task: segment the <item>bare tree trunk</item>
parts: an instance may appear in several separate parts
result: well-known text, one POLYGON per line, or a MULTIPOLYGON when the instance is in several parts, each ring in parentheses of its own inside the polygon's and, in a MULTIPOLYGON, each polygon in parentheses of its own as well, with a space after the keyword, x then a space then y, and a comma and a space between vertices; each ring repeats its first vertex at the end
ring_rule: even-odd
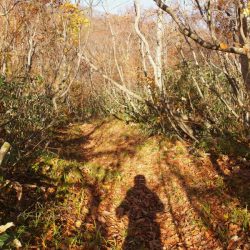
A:
MULTIPOLYGON (((249 55, 245 56, 247 55, 241 55, 240 58, 241 70, 242 76, 244 80, 246 86, 249 91, 250 91, 250 53, 249 55)), ((250 48, 250 43, 249 46, 250 48)))
POLYGON ((154 59, 151 53, 149 44, 147 40, 141 31, 139 27, 140 20, 141 16, 141 9, 140 0, 136 0, 134 1, 136 14, 135 21, 135 30, 138 36, 143 44, 145 49, 145 53, 148 58, 149 62, 152 67, 154 72, 155 84, 156 84, 158 88, 160 84, 156 81, 158 81, 157 72, 157 67, 154 59))
POLYGON ((249 53, 250 45, 250 36, 249 38, 250 30, 250 16, 248 15, 244 15, 241 11, 245 9, 249 7, 248 6, 247 2, 240 0, 240 10, 238 11, 239 19, 239 26, 238 30, 239 34, 239 40, 241 44, 244 44, 245 51, 248 52, 244 55, 240 55, 240 59, 241 71, 243 79, 248 90, 250 90, 250 51, 249 53))
POLYGON ((27 60, 26 73, 28 76, 30 72, 32 67, 32 62, 35 51, 36 43, 34 40, 34 39, 36 35, 36 27, 34 31, 30 36, 30 37, 28 41, 29 47, 28 55, 27 56, 27 60))
POLYGON ((164 32, 163 15, 163 10, 159 9, 158 8, 157 15, 157 36, 156 55, 156 74, 157 80, 156 82, 161 93, 164 93, 164 89, 162 75, 162 68, 163 62, 162 64, 163 46, 163 36, 164 32))

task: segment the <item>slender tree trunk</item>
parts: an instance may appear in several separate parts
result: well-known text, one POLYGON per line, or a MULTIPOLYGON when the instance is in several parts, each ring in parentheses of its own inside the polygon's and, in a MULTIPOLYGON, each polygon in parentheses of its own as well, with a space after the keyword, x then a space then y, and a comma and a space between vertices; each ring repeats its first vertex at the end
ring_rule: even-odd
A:
POLYGON ((33 57, 35 53, 36 42, 34 42, 34 38, 36 34, 36 29, 33 34, 31 36, 28 41, 29 47, 27 58, 26 74, 27 75, 29 75, 32 67, 33 57))
MULTIPOLYGON (((247 50, 247 55, 241 55, 240 58, 241 70, 242 76, 244 80, 246 86, 249 91, 250 89, 250 36, 249 38, 250 30, 250 17, 248 16, 244 16, 242 19, 240 34, 239 39, 242 44, 244 44, 244 49, 247 50)), ((242 3, 243 9, 248 8, 248 6, 246 2, 241 1, 242 3)))
POLYGON ((164 32, 163 15, 163 10, 159 9, 157 15, 157 36, 156 55, 156 74, 157 80, 156 82, 161 93, 164 93, 163 81, 162 76, 162 62, 163 56, 162 58, 163 52, 163 36, 164 32))
POLYGON ((245 83, 248 90, 250 90, 250 56, 241 55, 240 57, 241 69, 242 75, 245 83))

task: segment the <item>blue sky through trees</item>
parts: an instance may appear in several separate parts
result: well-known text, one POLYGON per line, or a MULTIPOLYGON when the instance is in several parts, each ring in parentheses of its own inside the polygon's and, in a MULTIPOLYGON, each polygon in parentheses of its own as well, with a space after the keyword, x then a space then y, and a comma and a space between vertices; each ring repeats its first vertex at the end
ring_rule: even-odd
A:
MULTIPOLYGON (((133 6, 134 0, 94 0, 94 8, 100 11, 104 11, 103 5, 105 7, 106 11, 113 13, 122 13, 125 9, 125 11, 129 8, 133 6), (100 3, 97 5, 95 4, 100 3)), ((168 3, 172 3, 173 4, 178 2, 181 6, 185 8, 189 8, 191 5, 191 0, 169 0, 168 3)), ((141 0, 141 4, 143 9, 152 8, 156 7, 156 5, 154 1, 152 0, 141 0)), ((81 2, 85 5, 89 2, 93 1, 86 0, 81 0, 81 2)), ((69 0, 74 3, 78 0, 69 0)))
MULTIPOLYGON (((102 0, 100 4, 99 5, 94 8, 96 8, 101 11, 103 10, 103 6, 105 6, 105 8, 111 12, 116 13, 118 13, 125 9, 129 8, 129 7, 133 6, 133 0, 102 0)), ((148 8, 156 6, 153 0, 141 0, 141 3, 143 8, 148 8)), ((86 0, 82 1, 80 1, 84 4, 86 4, 88 1, 89 0, 85 1, 86 0)), ((69 0, 73 3, 75 3, 77 1, 75 0, 69 0)), ((101 1, 96 0, 93 2, 97 3, 101 1)))
MULTIPOLYGON (((114 13, 122 11, 122 10, 130 7, 133 6, 133 0, 107 0, 102 2, 106 2, 108 6, 109 11, 114 13)), ((155 2, 154 4, 153 0, 141 0, 141 5, 142 3, 143 8, 149 8, 155 6, 155 2)))

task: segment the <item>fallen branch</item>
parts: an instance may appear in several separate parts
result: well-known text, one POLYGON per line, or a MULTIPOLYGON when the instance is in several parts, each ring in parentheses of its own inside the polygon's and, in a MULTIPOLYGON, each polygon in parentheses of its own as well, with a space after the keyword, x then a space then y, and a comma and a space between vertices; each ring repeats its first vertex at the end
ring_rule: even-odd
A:
POLYGON ((229 46, 223 46, 219 43, 214 44, 201 38, 197 33, 188 26, 184 24, 178 16, 174 11, 169 5, 165 4, 163 0, 154 0, 154 1, 158 6, 160 8, 172 17, 172 18, 177 25, 179 30, 183 35, 188 37, 192 39, 194 42, 207 49, 214 50, 241 55, 246 55, 247 53, 245 49, 240 47, 229 46))
POLYGON ((5 142, 2 146, 0 150, 0 167, 5 157, 9 150, 10 150, 11 146, 8 142, 5 142))
POLYGON ((82 56, 83 60, 95 71, 99 73, 103 78, 107 80, 114 85, 119 89, 125 93, 136 99, 141 102, 145 102, 145 100, 140 96, 136 94, 130 90, 124 85, 122 85, 108 76, 100 69, 91 62, 86 56, 82 56))
POLYGON ((4 233, 10 228, 15 226, 13 222, 10 222, 4 225, 1 225, 0 228, 0 234, 4 233))

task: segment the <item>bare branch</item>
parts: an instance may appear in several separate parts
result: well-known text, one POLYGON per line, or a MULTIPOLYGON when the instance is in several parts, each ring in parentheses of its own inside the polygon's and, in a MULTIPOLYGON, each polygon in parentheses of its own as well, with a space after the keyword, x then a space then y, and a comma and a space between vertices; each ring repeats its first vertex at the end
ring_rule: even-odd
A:
POLYGON ((206 41, 199 36, 189 27, 188 27, 184 24, 182 22, 177 16, 175 12, 166 4, 161 0, 154 0, 155 3, 163 10, 172 17, 172 18, 177 25, 181 33, 186 36, 190 38, 195 42, 201 46, 208 49, 213 50, 221 51, 224 52, 237 54, 242 55, 247 55, 247 51, 243 48, 236 47, 232 46, 221 46, 221 44, 213 44, 210 42, 206 41))
POLYGON ((9 14, 15 7, 15 6, 23 1, 20 0, 18 0, 15 2, 14 3, 9 9, 4 11, 4 13, 0 13, 0 16, 5 16, 9 14))
POLYGON ((95 71, 99 73, 105 79, 109 81, 119 89, 132 97, 138 100, 138 101, 145 102, 145 100, 141 97, 130 90, 123 85, 122 85, 111 78, 104 73, 96 66, 85 56, 82 56, 83 60, 95 71))

